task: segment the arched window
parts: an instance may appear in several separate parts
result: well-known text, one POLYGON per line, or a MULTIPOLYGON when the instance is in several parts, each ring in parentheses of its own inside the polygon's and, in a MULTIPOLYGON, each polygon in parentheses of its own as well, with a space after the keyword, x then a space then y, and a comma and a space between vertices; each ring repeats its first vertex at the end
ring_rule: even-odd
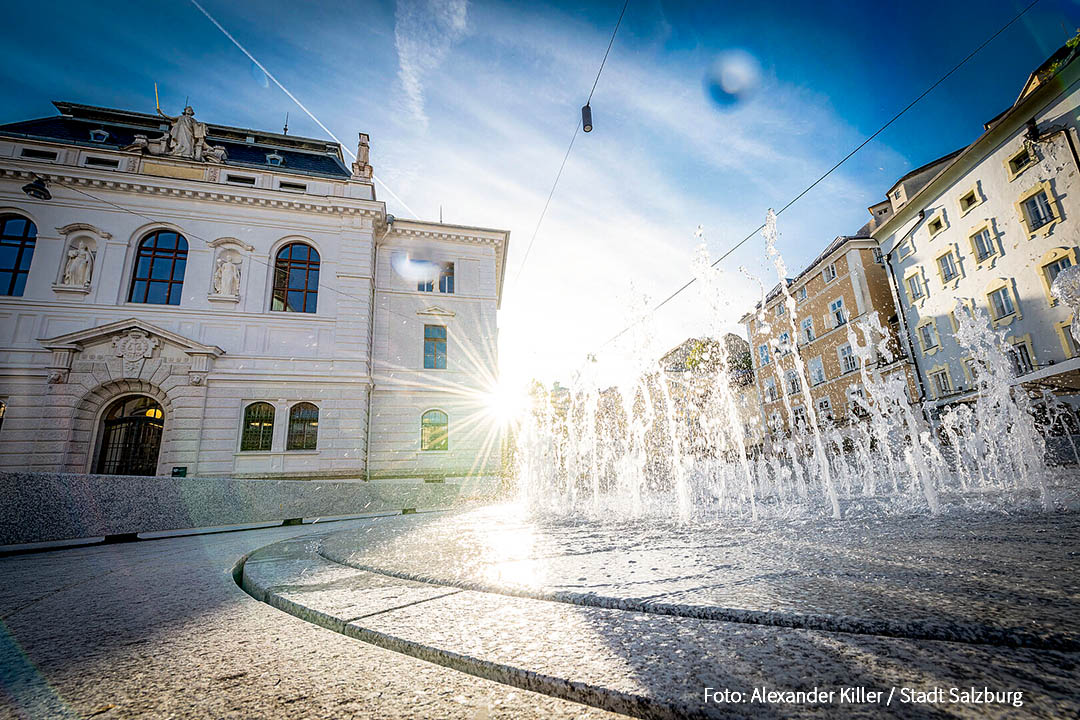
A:
POLYGON ((271 309, 277 311, 315 313, 317 305, 320 259, 318 252, 313 248, 303 243, 292 243, 282 248, 276 255, 271 309))
POLYGON ((265 402, 255 402, 245 408, 244 415, 240 451, 271 451, 275 411, 273 406, 265 402))
POLYGON ((171 230, 158 230, 145 237, 140 243, 135 261, 128 301, 134 303, 180 305, 188 250, 187 240, 181 235, 171 230))
POLYGON ((317 446, 317 440, 319 408, 311 403, 303 402, 295 405, 290 409, 287 441, 286 450, 315 450, 317 446))
POLYGON ((16 215, 2 215, 0 219, 0 295, 22 297, 36 244, 37 229, 34 223, 23 217, 16 215))
POLYGON ((421 451, 448 450, 448 419, 447 414, 439 410, 431 410, 424 413, 421 420, 421 451))

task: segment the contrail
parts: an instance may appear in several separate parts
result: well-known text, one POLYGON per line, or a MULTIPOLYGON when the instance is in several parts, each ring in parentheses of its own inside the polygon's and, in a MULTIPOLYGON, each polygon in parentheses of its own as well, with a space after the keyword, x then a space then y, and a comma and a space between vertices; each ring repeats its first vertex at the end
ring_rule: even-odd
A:
MULTIPOLYGON (((209 20, 243 53, 278 87, 325 132, 340 145, 349 156, 355 161, 357 156, 295 96, 261 63, 204 8, 195 0, 190 0, 193 5, 209 20)), ((416 213, 382 181, 378 177, 373 175, 373 180, 383 187, 386 191, 414 217, 419 217, 416 213)))

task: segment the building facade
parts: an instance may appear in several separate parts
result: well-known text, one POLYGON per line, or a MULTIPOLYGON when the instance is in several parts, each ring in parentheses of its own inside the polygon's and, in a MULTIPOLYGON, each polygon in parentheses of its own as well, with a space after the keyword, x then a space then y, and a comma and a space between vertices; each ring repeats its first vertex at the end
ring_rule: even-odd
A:
POLYGON ((496 377, 496 318, 509 233, 415 221, 395 221, 375 195, 366 135, 361 135, 356 161, 349 168, 337 143, 198 122, 190 108, 174 118, 57 102, 61 115, 0 126, 0 403, 0 469, 132 474, 452 480, 487 475, 498 468, 498 449, 485 456, 492 428, 481 401, 496 377))
POLYGON ((970 397, 978 362, 956 342, 957 313, 980 308, 1010 346, 1015 382, 1031 387, 1044 387, 1067 393, 1080 390, 1080 357, 1068 327, 1072 313, 1051 295, 1050 286, 1060 269, 1077 264, 1077 194, 1080 190, 1077 125, 1080 108, 1080 66, 1074 49, 1065 47, 1032 75, 1014 105, 985 125, 985 132, 967 148, 929 164, 927 172, 891 188, 887 201, 871 208, 871 213, 888 208, 880 219, 875 215, 873 234, 886 258, 901 309, 904 339, 916 360, 924 400, 933 408, 970 397))
MULTIPOLYGON (((808 427, 811 414, 821 423, 844 425, 860 416, 867 396, 860 371, 862 364, 849 338, 849 323, 876 314, 883 330, 894 337, 896 313, 879 249, 871 237, 838 237, 799 275, 786 281, 787 293, 777 284, 756 308, 741 319, 750 343, 762 423, 775 436, 808 427), (814 410, 807 410, 807 395, 814 410)), ((897 349, 891 362, 874 350, 872 354, 875 370, 885 376, 903 372, 911 394, 914 390, 914 376, 908 359, 900 352, 898 343, 892 342, 897 349)))

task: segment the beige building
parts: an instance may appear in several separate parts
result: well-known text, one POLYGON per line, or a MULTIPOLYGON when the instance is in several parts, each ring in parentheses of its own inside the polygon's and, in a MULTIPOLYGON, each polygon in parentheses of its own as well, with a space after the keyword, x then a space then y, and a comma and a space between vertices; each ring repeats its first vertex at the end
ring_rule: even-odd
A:
POLYGON ((1032 74, 1013 106, 984 125, 984 133, 969 146, 909 174, 890 189, 887 200, 870 208, 872 231, 895 279, 905 337, 916 362, 925 399, 932 408, 971 397, 978 361, 956 342, 957 311, 980 308, 1009 344, 1016 382, 1030 388, 1050 388, 1064 394, 1080 390, 1080 355, 1068 328, 1071 312, 1050 295, 1051 283, 1061 269, 1076 264, 1080 181, 1077 123, 1080 106, 1080 66, 1075 49, 1064 47, 1032 74))
POLYGON ((742 432, 745 446, 755 446, 762 443, 765 428, 761 420, 761 405, 755 381, 750 349, 746 340, 733 333, 727 333, 723 339, 724 349, 721 349, 721 342, 713 338, 689 338, 667 352, 660 360, 678 416, 693 431, 698 429, 698 415, 706 411, 706 406, 715 399, 720 388, 717 384, 725 381, 736 412, 735 421, 742 432), (721 359, 726 359, 727 368, 720 367, 721 359))
MULTIPOLYGON (((760 409, 763 423, 774 432, 785 432, 809 421, 802 377, 797 367, 795 349, 805 366, 805 380, 818 422, 845 424, 863 412, 854 398, 865 397, 858 356, 849 340, 848 323, 876 313, 882 326, 895 338, 896 312, 878 245, 871 238, 842 236, 835 239, 806 269, 785 284, 795 306, 792 314, 781 285, 777 285, 755 309, 742 318, 751 346, 756 388, 761 399, 760 409)), ((893 342, 896 359, 889 363, 875 351, 876 369, 884 376, 899 372, 906 374, 910 394, 915 394, 914 377, 909 360, 900 351, 899 343, 893 342)))

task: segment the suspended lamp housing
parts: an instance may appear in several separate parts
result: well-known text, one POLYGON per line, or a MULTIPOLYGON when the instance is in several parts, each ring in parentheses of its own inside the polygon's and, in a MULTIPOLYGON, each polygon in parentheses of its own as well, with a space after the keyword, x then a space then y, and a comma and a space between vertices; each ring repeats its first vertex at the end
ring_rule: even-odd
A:
POLYGON ((53 197, 47 187, 47 183, 40 177, 36 177, 32 182, 27 184, 22 187, 23 192, 29 197, 40 200, 49 200, 53 197))
POLYGON ((591 109, 590 105, 588 104, 582 107, 582 129, 587 133, 592 131, 593 127, 591 109))

